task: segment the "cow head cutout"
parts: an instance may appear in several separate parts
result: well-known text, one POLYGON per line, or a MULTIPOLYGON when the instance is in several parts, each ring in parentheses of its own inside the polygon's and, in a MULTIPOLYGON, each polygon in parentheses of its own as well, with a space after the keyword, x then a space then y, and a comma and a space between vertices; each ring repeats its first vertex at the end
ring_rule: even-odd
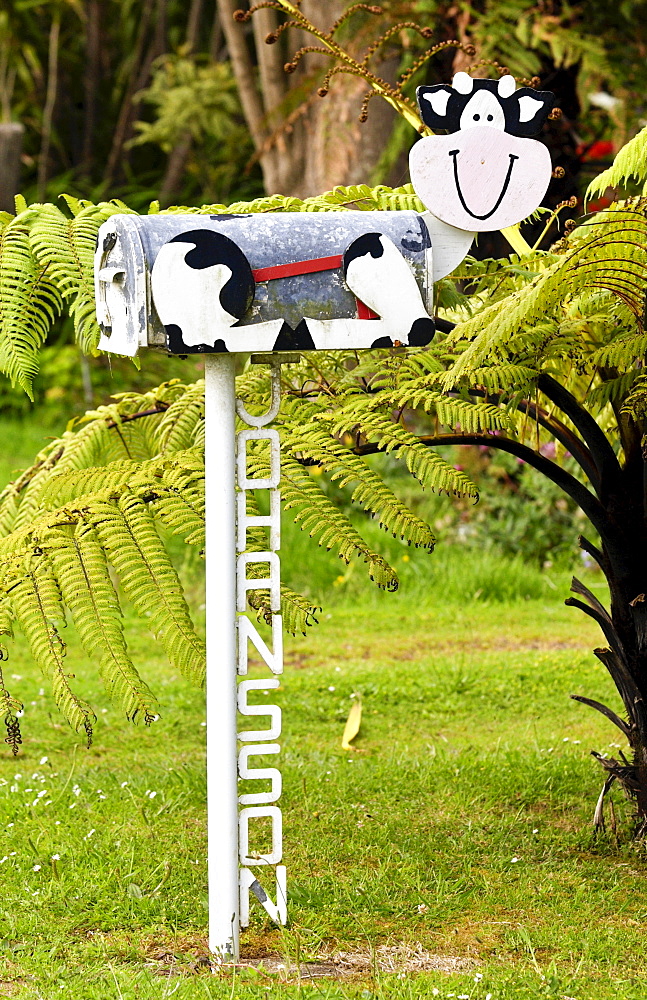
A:
POLYGON ((417 93, 422 118, 429 128, 450 130, 448 135, 425 137, 413 146, 410 156, 411 177, 416 192, 432 215, 457 228, 477 232, 504 228, 523 220, 539 206, 550 181, 552 167, 547 147, 530 137, 540 131, 554 103, 553 94, 525 88, 516 89, 513 77, 505 76, 496 81, 470 78, 466 73, 456 73, 452 86, 441 85, 418 88, 417 93))

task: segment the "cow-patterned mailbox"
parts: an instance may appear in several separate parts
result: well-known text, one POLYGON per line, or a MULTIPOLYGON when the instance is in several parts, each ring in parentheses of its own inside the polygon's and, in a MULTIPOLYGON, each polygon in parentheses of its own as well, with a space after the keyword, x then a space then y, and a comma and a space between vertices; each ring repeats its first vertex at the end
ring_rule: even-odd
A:
POLYGON ((266 426, 278 412, 280 364, 290 359, 281 352, 401 346, 424 347, 433 337, 432 284, 455 268, 467 253, 475 233, 510 227, 530 215, 540 204, 551 177, 548 148, 530 137, 540 131, 553 104, 553 94, 516 87, 512 77, 483 81, 458 72, 451 84, 417 88, 422 118, 429 127, 449 132, 420 139, 409 154, 412 183, 427 211, 298 213, 231 215, 115 215, 99 229, 95 276, 97 314, 102 330, 100 349, 133 357, 141 346, 157 347, 172 354, 205 354, 205 451, 207 559, 207 773, 209 869, 209 946, 221 960, 237 960, 240 917, 247 923, 250 891, 278 923, 286 919, 286 889, 282 853, 279 768, 253 768, 250 757, 278 754, 282 715, 277 706, 248 703, 248 692, 277 687, 275 676, 260 681, 243 679, 236 690, 236 673, 247 674, 247 646, 251 641, 273 676, 282 670, 279 584, 280 462, 278 433, 266 426), (251 416, 235 398, 234 355, 257 352, 273 367, 273 400, 266 416, 251 416), (248 590, 269 589, 274 616, 270 649, 245 613, 248 590), (247 473, 247 442, 267 440, 270 450, 270 478, 250 479, 247 473), (263 856, 250 847, 250 822, 261 816, 272 820, 272 850, 263 856), (246 490, 269 489, 269 516, 253 517, 247 513, 246 490), (269 528, 267 550, 246 552, 248 526, 269 528), (268 728, 236 733, 236 705, 243 716, 267 716, 268 728), (270 790, 238 795, 237 778, 270 780, 270 790), (275 869, 274 901, 250 868, 275 869), (250 562, 266 566, 262 579, 247 572, 250 562), (249 428, 235 433, 235 410, 249 428))

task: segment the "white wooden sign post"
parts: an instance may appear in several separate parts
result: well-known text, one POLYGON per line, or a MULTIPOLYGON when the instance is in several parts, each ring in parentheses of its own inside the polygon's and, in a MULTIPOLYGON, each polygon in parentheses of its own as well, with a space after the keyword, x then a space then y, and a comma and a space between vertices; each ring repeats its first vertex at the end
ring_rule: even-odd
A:
POLYGON ((176 353, 205 355, 206 616, 207 620, 207 779, 209 906, 209 948, 224 963, 239 960, 239 927, 248 924, 250 895, 255 897, 274 921, 285 924, 287 895, 282 853, 281 775, 279 767, 255 767, 254 758, 280 753, 281 711, 276 705, 249 703, 250 692, 276 689, 283 668, 280 608, 280 446, 278 432, 269 426, 280 408, 280 365, 296 359, 284 352, 402 346, 423 347, 434 337, 433 282, 452 271, 466 255, 476 232, 512 227, 539 207, 551 177, 548 148, 532 138, 541 128, 553 104, 553 94, 516 87, 512 77, 483 81, 458 72, 451 84, 417 88, 424 123, 450 134, 420 139, 410 153, 411 178, 426 212, 352 212, 227 215, 114 215, 99 231, 95 273, 97 315, 103 331, 99 348, 132 357, 144 345, 176 353), (266 415, 252 416, 235 396, 236 353, 272 366, 272 400, 266 415), (271 646, 263 640, 247 610, 247 594, 258 589, 269 591, 272 616, 271 646), (269 477, 256 480, 248 474, 248 444, 265 440, 269 455, 269 477), (260 854, 253 847, 254 820, 270 818, 272 832, 270 853, 260 854), (246 499, 249 490, 269 491, 269 515, 249 516, 246 499), (250 643, 260 655, 270 676, 259 680, 246 678, 250 643), (253 527, 267 530, 267 548, 250 552, 248 532, 253 527), (237 717, 265 717, 265 729, 237 732, 237 717), (239 781, 270 780, 270 790, 238 794, 239 781), (236 413, 244 427, 235 434, 236 413))

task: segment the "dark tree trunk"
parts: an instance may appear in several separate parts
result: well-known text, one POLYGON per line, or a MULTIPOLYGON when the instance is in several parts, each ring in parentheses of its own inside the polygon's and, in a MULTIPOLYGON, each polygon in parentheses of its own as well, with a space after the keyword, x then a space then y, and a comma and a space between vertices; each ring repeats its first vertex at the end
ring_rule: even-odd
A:
POLYGON ((20 123, 0 123, 0 210, 14 213, 14 198, 19 190, 22 145, 24 129, 20 123))
MULTIPOLYGON (((253 15, 251 29, 233 21, 234 11, 241 6, 240 0, 217 0, 221 23, 236 79, 244 113, 262 168, 266 192, 303 197, 318 194, 335 186, 365 183, 370 179, 384 151, 397 117, 395 111, 382 100, 372 101, 368 120, 364 125, 359 122, 363 96, 369 88, 365 81, 354 76, 336 75, 325 99, 316 96, 316 88, 327 69, 333 65, 328 58, 317 53, 309 53, 302 59, 296 72, 288 76, 284 70, 285 61, 302 45, 310 45, 317 40, 299 31, 289 33, 277 44, 267 45, 264 40, 281 22, 275 10, 260 9, 253 15), (252 40, 258 64, 258 75, 251 56, 252 40)), ((348 6, 347 0, 303 0, 302 12, 326 31, 348 6)), ((372 67, 384 78, 395 77, 398 61, 392 60, 372 67)))

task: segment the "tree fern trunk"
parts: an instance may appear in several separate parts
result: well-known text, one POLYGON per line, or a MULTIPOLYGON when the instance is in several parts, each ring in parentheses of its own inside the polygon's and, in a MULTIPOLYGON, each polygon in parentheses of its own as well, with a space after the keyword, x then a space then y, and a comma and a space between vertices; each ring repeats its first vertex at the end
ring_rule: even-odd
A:
POLYGON ((13 213, 15 209, 14 198, 19 190, 20 168, 24 127, 18 123, 0 123, 0 210, 13 213))

